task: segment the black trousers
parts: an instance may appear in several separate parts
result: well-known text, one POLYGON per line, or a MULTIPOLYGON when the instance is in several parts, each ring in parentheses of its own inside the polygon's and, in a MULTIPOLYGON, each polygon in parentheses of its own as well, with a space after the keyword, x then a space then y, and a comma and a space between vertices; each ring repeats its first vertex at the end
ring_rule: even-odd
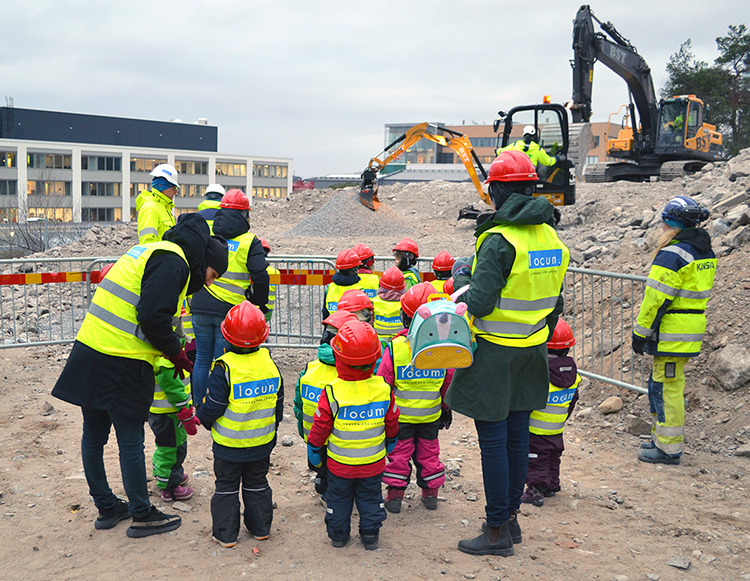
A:
POLYGON ((347 479, 328 473, 328 490, 326 494, 327 510, 325 520, 329 538, 334 541, 345 541, 350 537, 353 503, 356 502, 360 518, 359 523, 359 535, 376 535, 387 517, 384 507, 382 495, 382 474, 367 478, 347 479))
POLYGON ((244 524, 250 534, 256 537, 264 537, 270 534, 273 515, 272 491, 267 479, 270 462, 270 456, 262 460, 251 462, 230 462, 218 458, 214 458, 215 493, 211 501, 211 511, 213 522, 213 536, 223 542, 233 542, 237 540, 240 528, 240 505, 239 494, 241 489, 244 506, 244 524))

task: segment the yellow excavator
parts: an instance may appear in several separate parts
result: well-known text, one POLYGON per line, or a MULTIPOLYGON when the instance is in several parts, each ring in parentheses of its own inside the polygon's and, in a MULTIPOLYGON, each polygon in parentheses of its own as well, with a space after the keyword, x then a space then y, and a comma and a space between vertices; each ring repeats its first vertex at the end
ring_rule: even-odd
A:
POLYGON ((457 153, 465 166, 474 185, 483 201, 489 205, 489 198, 482 188, 482 184, 477 174, 475 163, 486 180, 487 176, 484 168, 473 149, 469 138, 462 134, 447 128, 425 122, 412 127, 386 147, 378 156, 371 159, 361 176, 363 181, 360 190, 360 202, 372 210, 377 210, 381 204, 378 198, 377 174, 391 162, 410 148, 420 140, 424 138, 451 149, 457 153), (384 154, 388 155, 381 159, 384 154))

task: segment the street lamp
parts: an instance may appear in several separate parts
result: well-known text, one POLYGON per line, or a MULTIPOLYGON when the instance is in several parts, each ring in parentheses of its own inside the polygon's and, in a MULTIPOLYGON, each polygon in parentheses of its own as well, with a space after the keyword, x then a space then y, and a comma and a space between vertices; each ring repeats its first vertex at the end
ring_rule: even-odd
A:
POLYGON ((48 220, 46 216, 44 217, 35 217, 27 218, 27 222, 35 222, 44 221, 45 228, 44 247, 44 251, 48 251, 48 220))

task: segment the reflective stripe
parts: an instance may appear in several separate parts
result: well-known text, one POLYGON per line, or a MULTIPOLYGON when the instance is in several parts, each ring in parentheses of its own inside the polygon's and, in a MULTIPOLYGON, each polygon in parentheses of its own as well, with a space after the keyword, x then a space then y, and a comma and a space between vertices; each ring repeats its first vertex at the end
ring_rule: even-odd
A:
POLYGON ((397 388, 395 392, 395 396, 402 399, 423 400, 436 400, 441 398, 441 395, 439 391, 430 390, 428 391, 418 391, 414 390, 406 391, 402 391, 401 389, 397 388))
POLYGON ((437 413, 441 407, 441 403, 431 408, 413 408, 401 406, 397 406, 403 415, 414 416, 428 416, 437 413))
MULTIPOLYGON (((529 423, 529 427, 532 427, 543 430, 558 430, 564 427, 565 421, 557 422, 547 422, 539 420, 534 418, 530 418, 529 423)), ((565 409, 565 413, 567 413, 567 409, 565 409)))
POLYGON ((242 422, 267 418, 275 415, 275 408, 268 408, 266 409, 261 409, 246 413, 241 413, 227 409, 223 415, 225 417, 230 420, 238 422, 242 422))
POLYGON ((109 279, 106 278, 100 282, 99 287, 109 292, 115 296, 136 307, 140 299, 139 295, 123 287, 117 283, 109 279))
POLYGON ((703 299, 709 299, 711 295, 711 289, 706 290, 702 291, 691 291, 683 289, 678 291, 676 296, 679 297, 694 299, 702 300, 703 299))
POLYGON ((535 324, 530 324, 516 323, 501 321, 489 321, 478 318, 474 318, 474 326, 479 330, 486 333, 490 333, 500 335, 518 335, 529 336, 542 329, 546 326, 546 318, 535 324))
POLYGON ((668 341, 675 342, 699 342, 703 340, 705 334, 691 334, 669 333, 665 333, 659 332, 659 341, 662 342, 668 341))
POLYGON ((674 253, 684 259, 687 263, 691 263, 695 260, 694 256, 682 248, 676 246, 668 246, 662 249, 663 252, 669 252, 674 253))
POLYGON ((139 325, 136 325, 106 310, 100 306, 92 303, 89 308, 88 313, 117 329, 121 331, 134 336, 144 342, 150 345, 150 342, 143 333, 139 325))
POLYGON ((662 436, 668 438, 672 438, 677 437, 684 436, 684 426, 664 426, 656 423, 655 430, 657 436, 662 436))
POLYGON ((244 281, 247 280, 251 280, 250 273, 244 273, 228 272, 228 271, 223 274, 221 278, 229 280, 240 280, 244 281))
POLYGON ((335 436, 343 440, 347 440, 351 441, 362 440, 377 437, 385 433, 385 426, 377 426, 366 430, 358 431, 345 431, 334 428, 331 433, 335 436))
POLYGON ((151 227, 147 227, 140 230, 139 231, 139 237, 140 237, 147 234, 153 234, 158 236, 158 230, 155 228, 151 227))
POLYGON ((681 455, 684 450, 684 443, 680 442, 669 444, 665 444, 657 440, 655 443, 656 447, 666 454, 671 455, 681 455))
POLYGON ((445 470, 442 470, 432 475, 425 477, 423 475, 423 480, 428 481, 426 482, 433 480, 442 476, 445 474, 445 470))
POLYGON ((562 415, 567 415, 568 411, 568 406, 567 404, 563 406, 559 405, 548 405, 542 410, 537 410, 545 414, 562 415))
POLYGON ((634 328, 634 331, 638 334, 646 338, 650 337, 654 334, 654 330, 652 329, 648 329, 637 324, 636 324, 634 328))
POLYGON ((509 311, 534 311, 546 309, 554 309, 559 298, 559 294, 553 297, 546 297, 529 301, 521 299, 506 298, 500 297, 496 304, 496 308, 509 311))
POLYGON ((273 424, 255 429, 247 430, 242 430, 236 431, 214 422, 212 426, 212 429, 222 436, 231 439, 241 440, 261 437, 275 432, 275 424, 273 424))
POLYGON ((365 448, 343 448, 334 444, 329 441, 327 445, 328 450, 342 457, 349 458, 361 458, 375 455, 385 450, 385 446, 384 443, 365 448))
POLYGON ((675 288, 653 279, 649 279, 646 284, 647 287, 653 288, 658 291, 671 297, 675 297, 677 295, 678 289, 675 288))
POLYGON ((303 422, 306 422, 312 424, 314 420, 313 416, 306 414, 303 413, 303 422))
POLYGON ((711 298, 711 290, 697 291, 693 291, 682 289, 676 289, 666 284, 650 278, 647 282, 646 286, 654 289, 673 298, 680 297, 699 300, 711 298))
POLYGON ((244 297, 245 293, 244 289, 240 287, 219 281, 214 281, 212 285, 223 289, 227 291, 244 297))
POLYGON ((175 407, 168 400, 158 399, 154 399, 151 404, 152 409, 153 408, 171 408, 175 407))

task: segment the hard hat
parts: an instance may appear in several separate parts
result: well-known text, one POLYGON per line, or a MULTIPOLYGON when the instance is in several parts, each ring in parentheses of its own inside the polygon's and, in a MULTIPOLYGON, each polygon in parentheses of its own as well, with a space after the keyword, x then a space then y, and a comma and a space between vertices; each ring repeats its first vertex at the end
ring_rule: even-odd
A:
POLYGON ((324 319, 321 323, 325 326, 330 326, 339 329, 348 321, 354 321, 358 320, 354 314, 346 310, 337 310, 324 319))
POLYGON ((210 197, 210 199, 216 199, 220 200, 224 196, 226 192, 225 188, 219 184, 210 184, 206 189, 203 195, 205 197, 210 197))
POLYGON ((269 242, 265 239, 262 239, 261 237, 260 241, 263 249, 268 252, 271 250, 269 242))
POLYGON ((269 327, 261 310, 255 305, 245 300, 230 309, 221 325, 222 335, 229 343, 238 347, 249 348, 256 347, 264 342, 269 334, 269 327))
POLYGON ((345 364, 355 366, 366 365, 376 362, 381 353, 380 341, 376 332, 370 325, 360 321, 347 321, 340 329, 331 342, 334 356, 345 364))
POLYGON ((358 243, 352 248, 358 255, 361 261, 363 262, 369 258, 374 258, 374 253, 370 247, 362 243, 358 243))
POLYGON ((415 257, 419 257, 419 253, 418 248, 416 242, 408 238, 403 238, 391 249, 394 251, 398 250, 403 251, 407 251, 413 253, 415 257))
POLYGON ((380 279, 380 286, 387 289, 394 290, 404 290, 406 285, 402 271, 397 266, 392 266, 384 271, 380 279))
POLYGON ((223 197, 220 204, 221 208, 228 208, 240 210, 250 210, 250 205, 249 200, 245 194, 245 193, 238 189, 230 189, 223 197))
POLYGON ((415 285, 408 289, 406 293, 401 298, 401 309, 405 312, 408 317, 413 318, 414 314, 420 306, 428 302, 430 295, 439 293, 430 282, 423 282, 415 285))
POLYGON ((536 131, 535 127, 531 125, 528 125, 523 128, 523 134, 524 136, 529 135, 534 136, 536 135, 536 131))
POLYGON ((371 300, 362 289, 351 289, 344 292, 338 302, 338 310, 345 310, 353 313, 361 310, 374 308, 371 300))
POLYGON ((577 343, 569 324, 561 318, 559 318, 553 334, 547 343, 547 349, 560 350, 571 347, 577 343))
POLYGON ((492 163, 489 169, 488 177, 485 183, 496 181, 505 182, 532 181, 537 181, 538 179, 535 169, 528 156, 520 151, 512 150, 501 152, 492 163))
POLYGON ((669 201, 662 212, 661 216, 664 221, 673 220, 687 227, 695 227, 710 216, 709 210, 700 206, 691 198, 687 196, 677 196, 669 201))
POLYGON ((151 171, 150 175, 154 177, 162 177, 164 178, 175 187, 179 188, 180 186, 178 182, 178 173, 176 169, 171 165, 167 164, 159 164, 151 171))
POLYGON ((432 262, 432 270, 437 271, 450 271, 455 261, 452 255, 447 251, 442 251, 436 255, 432 262))
POLYGON ((454 279, 455 278, 451 277, 445 281, 443 287, 443 292, 448 294, 451 295, 454 293, 454 279))
POLYGON ((359 255, 352 249, 346 249, 339 253, 335 262, 335 268, 338 270, 344 270, 357 268, 361 262, 359 255))

